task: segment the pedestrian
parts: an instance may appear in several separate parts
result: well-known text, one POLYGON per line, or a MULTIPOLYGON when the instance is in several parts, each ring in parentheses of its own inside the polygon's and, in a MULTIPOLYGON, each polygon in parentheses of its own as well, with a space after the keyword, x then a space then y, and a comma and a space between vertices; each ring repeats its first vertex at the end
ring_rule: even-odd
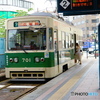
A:
POLYGON ((77 60, 81 66, 82 63, 81 60, 82 52, 81 54, 81 49, 78 43, 76 43, 76 47, 75 56, 75 63, 77 63, 77 60))

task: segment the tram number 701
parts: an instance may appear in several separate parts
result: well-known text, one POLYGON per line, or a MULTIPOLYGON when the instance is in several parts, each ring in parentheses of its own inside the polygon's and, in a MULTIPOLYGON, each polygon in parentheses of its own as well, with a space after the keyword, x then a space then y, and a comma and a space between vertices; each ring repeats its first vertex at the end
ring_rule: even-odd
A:
POLYGON ((31 62, 31 58, 22 58, 22 62, 31 62))

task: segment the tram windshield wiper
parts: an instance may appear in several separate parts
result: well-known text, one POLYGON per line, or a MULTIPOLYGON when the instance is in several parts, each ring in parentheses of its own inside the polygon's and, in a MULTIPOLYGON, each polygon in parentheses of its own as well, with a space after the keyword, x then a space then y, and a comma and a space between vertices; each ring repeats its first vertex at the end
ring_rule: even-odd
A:
POLYGON ((21 44, 20 47, 27 55, 29 53, 27 52, 26 51, 21 44))

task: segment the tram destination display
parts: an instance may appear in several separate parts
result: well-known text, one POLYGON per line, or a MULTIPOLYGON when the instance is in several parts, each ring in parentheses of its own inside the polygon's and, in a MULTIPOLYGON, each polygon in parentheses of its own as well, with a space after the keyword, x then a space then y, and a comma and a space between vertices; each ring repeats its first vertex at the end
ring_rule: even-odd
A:
POLYGON ((57 0, 58 13, 63 13, 65 15, 78 15, 91 14, 95 14, 100 13, 100 0, 57 0))

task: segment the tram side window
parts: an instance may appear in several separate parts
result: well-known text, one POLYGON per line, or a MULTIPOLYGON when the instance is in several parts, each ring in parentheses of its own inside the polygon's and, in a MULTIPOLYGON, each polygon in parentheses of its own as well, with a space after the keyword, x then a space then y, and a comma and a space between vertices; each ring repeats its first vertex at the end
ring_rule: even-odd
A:
POLYGON ((69 48, 69 37, 67 33, 66 36, 66 48, 69 48))
POLYGON ((74 45, 73 35, 71 34, 70 33, 70 37, 69 41, 70 39, 69 44, 70 42, 69 46, 71 47, 75 46, 74 45))
POLYGON ((53 49, 53 29, 51 27, 49 30, 49 48, 50 50, 53 49))
POLYGON ((62 38, 62 47, 63 49, 66 48, 66 41, 65 36, 65 32, 62 32, 62 36, 61 34, 62 38))
POLYGON ((64 32, 61 32, 62 45, 62 47, 63 49, 68 48, 69 48, 69 43, 70 45, 69 40, 69 34, 64 32))

